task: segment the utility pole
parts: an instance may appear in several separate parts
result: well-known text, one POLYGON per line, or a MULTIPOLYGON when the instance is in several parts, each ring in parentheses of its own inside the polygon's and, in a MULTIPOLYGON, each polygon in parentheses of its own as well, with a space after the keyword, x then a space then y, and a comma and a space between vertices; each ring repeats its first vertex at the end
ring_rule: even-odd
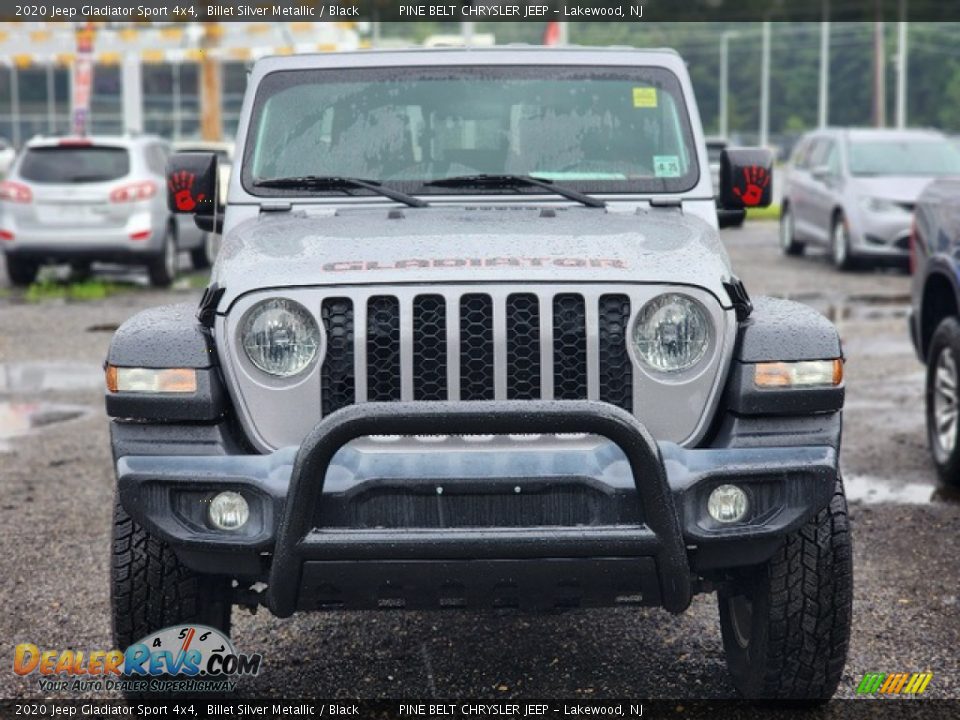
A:
POLYGON ((830 53, 830 22, 826 20, 821 22, 819 79, 818 94, 818 127, 822 129, 827 126, 829 114, 829 75, 830 53))
POLYGON ((770 84, 770 55, 771 25, 770 21, 763 21, 762 43, 760 117, 759 143, 760 147, 767 147, 769 143, 769 106, 770 84))
POLYGON ((217 141, 221 139, 222 133, 222 90, 221 67, 219 59, 212 56, 210 51, 219 45, 219 41, 222 34, 222 27, 220 23, 205 23, 204 28, 204 34, 202 42, 203 54, 201 62, 201 136, 204 140, 217 141))
POLYGON ((719 85, 718 120, 718 133, 721 137, 728 138, 729 106, 729 39, 739 36, 736 31, 726 30, 721 33, 720 42, 719 85))
POLYGON ((885 90, 885 66, 884 37, 885 33, 884 22, 878 18, 882 17, 881 0, 876 0, 876 9, 877 17, 874 28, 874 102, 873 117, 875 127, 881 128, 885 126, 886 105, 885 90))
POLYGON ((900 0, 900 19, 898 23, 897 83, 896 90, 896 127, 900 129, 906 128, 907 116, 908 59, 908 25, 906 21, 905 0, 900 0))

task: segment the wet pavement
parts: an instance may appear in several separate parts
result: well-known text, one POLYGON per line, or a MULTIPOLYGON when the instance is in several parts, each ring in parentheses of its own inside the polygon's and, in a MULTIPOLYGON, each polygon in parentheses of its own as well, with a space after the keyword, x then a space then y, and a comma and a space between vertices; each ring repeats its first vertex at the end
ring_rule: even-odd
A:
MULTIPOLYGON (((837 274, 821 253, 793 259, 779 256, 774 223, 748 223, 745 228, 722 233, 735 267, 752 295, 771 294, 806 302, 837 322, 846 355, 847 402, 841 463, 850 500, 855 554, 854 638, 839 695, 850 697, 864 672, 933 671, 927 697, 960 697, 960 562, 960 496, 939 484, 927 453, 923 407, 924 370, 915 357, 906 329, 910 277, 896 269, 837 274)), ((237 648, 264 653, 264 672, 243 685, 245 695, 368 697, 729 697, 734 694, 724 666, 714 598, 701 595, 686 614, 676 617, 658 610, 581 611, 541 616, 511 613, 350 613, 302 615, 282 622, 264 613, 233 612, 237 648)), ((197 302, 200 293, 185 282, 171 291, 155 291, 132 279, 130 289, 102 301, 26 303, 20 292, 0 290, 0 544, 6 580, 0 588, 0 668, 17 642, 31 642, 49 648, 107 649, 110 645, 107 567, 113 477, 101 389, 103 361, 113 328, 141 309, 170 302, 197 302)), ((0 669, 0 697, 38 696, 36 683, 0 669)))

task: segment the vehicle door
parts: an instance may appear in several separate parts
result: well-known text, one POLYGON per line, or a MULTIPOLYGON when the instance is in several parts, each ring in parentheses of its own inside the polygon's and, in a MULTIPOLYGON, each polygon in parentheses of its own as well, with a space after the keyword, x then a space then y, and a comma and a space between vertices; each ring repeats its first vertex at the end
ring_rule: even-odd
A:
POLYGON ((787 199, 792 209, 794 220, 794 229, 797 239, 809 239, 811 235, 809 227, 811 222, 809 197, 812 190, 813 181, 810 172, 810 156, 815 152, 822 140, 815 137, 810 137, 802 141, 786 174, 784 185, 784 198, 787 199))
POLYGON ((805 228, 807 234, 815 241, 827 244, 830 238, 833 210, 840 202, 840 193, 842 177, 838 142, 832 138, 822 138, 810 155, 809 188, 806 197, 805 219, 807 224, 805 228))

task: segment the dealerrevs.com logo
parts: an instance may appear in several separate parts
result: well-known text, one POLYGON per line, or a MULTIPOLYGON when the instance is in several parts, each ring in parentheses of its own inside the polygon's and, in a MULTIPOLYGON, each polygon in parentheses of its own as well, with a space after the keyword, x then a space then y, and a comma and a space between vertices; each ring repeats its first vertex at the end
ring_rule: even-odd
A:
POLYGON ((26 643, 15 646, 14 672, 23 677, 37 672, 40 691, 94 692, 113 691, 140 692, 230 692, 235 689, 238 677, 257 675, 263 658, 260 654, 238 653, 229 638, 216 629, 201 625, 170 626, 147 636, 123 651, 43 650, 33 644, 26 643))

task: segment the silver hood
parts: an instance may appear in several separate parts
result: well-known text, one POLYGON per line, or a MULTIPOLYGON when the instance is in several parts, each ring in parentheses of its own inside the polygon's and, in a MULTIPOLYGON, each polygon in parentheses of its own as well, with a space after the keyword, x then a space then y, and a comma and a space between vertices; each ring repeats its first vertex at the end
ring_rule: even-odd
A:
POLYGON ((212 278, 225 290, 221 313, 246 292, 275 287, 338 285, 532 282, 649 283, 697 286, 710 292, 726 307, 730 305, 722 284, 731 278, 730 262, 716 230, 698 218, 684 215, 678 207, 622 213, 587 208, 556 209, 488 207, 446 209, 435 207, 420 209, 299 210, 294 212, 266 212, 233 228, 225 238, 212 278))

